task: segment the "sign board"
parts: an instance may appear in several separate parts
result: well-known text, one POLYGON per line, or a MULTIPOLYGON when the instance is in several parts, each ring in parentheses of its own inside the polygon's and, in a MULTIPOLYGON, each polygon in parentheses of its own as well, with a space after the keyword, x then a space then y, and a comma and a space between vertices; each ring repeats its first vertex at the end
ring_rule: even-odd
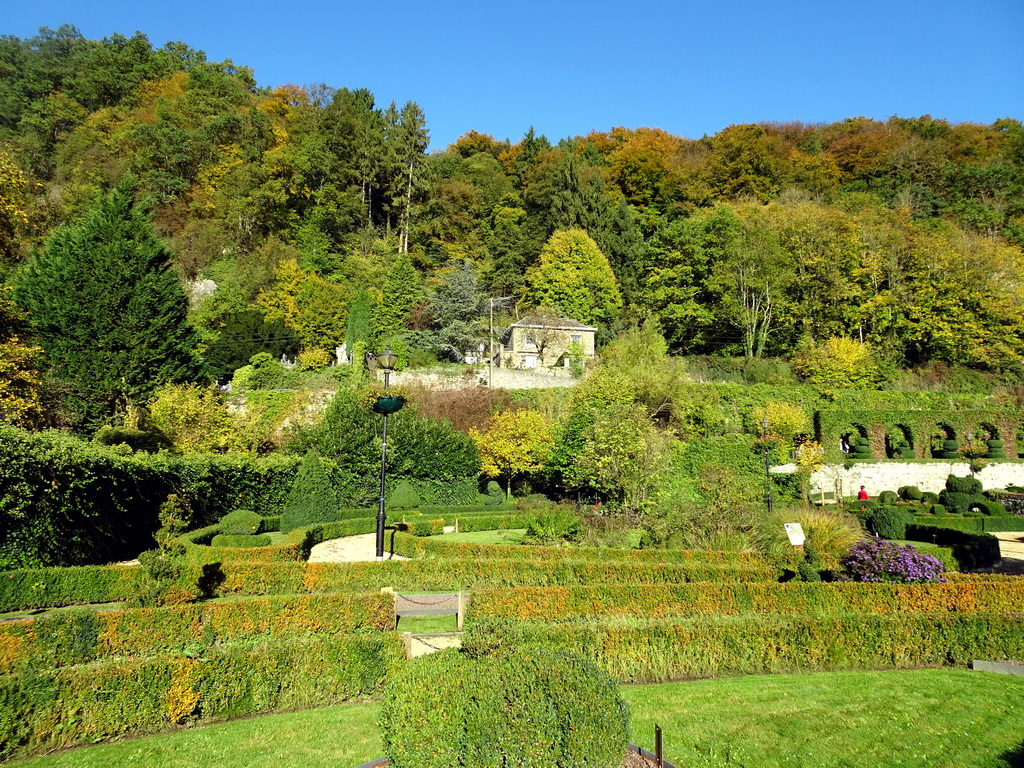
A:
POLYGON ((794 546, 802 546, 804 543, 806 538, 800 523, 788 523, 784 525, 786 532, 791 544, 794 546))

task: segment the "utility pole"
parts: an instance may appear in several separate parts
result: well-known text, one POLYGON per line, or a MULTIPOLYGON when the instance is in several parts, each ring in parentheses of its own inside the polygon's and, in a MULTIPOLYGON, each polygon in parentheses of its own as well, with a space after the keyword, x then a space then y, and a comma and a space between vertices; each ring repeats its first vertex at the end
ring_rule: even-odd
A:
POLYGON ((489 300, 490 309, 489 314, 489 348, 488 371, 488 389, 492 388, 492 377, 494 353, 493 352, 493 344, 494 340, 493 331, 493 310, 495 301, 502 302, 512 297, 491 297, 489 300))

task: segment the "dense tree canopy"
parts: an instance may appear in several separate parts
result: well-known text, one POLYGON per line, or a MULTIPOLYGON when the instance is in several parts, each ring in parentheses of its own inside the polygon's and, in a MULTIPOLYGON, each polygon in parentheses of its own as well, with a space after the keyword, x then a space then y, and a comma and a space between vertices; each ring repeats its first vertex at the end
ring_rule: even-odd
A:
POLYGON ((196 337, 186 322, 186 299, 179 281, 170 269, 168 252, 153 235, 149 223, 124 190, 118 189, 105 196, 97 207, 79 225, 55 231, 44 249, 19 276, 16 297, 26 309, 55 375, 72 386, 81 425, 95 428, 132 404, 144 403, 157 385, 198 380, 203 370, 195 351, 196 337))
MULTIPOLYGON (((260 350, 322 360, 337 343, 375 352, 389 342, 402 357, 463 357, 479 329, 467 302, 502 297, 499 326, 542 306, 597 326, 603 341, 637 321, 658 320, 673 353, 789 357, 837 338, 868 343, 879 361, 892 365, 958 364, 988 371, 1022 373, 1024 298, 1021 283, 1024 237, 1024 127, 1018 119, 959 125, 926 115, 880 121, 857 117, 830 124, 768 123, 729 126, 711 136, 688 140, 655 128, 622 128, 552 141, 531 129, 516 141, 469 131, 451 146, 427 154, 428 118, 414 100, 379 107, 369 90, 321 85, 258 88, 248 68, 214 61, 179 41, 155 49, 143 34, 88 40, 69 25, 27 39, 0 37, 0 279, 44 280, 37 268, 23 265, 46 243, 39 264, 73 248, 63 227, 85 220, 114 186, 151 212, 152 227, 175 271, 154 268, 169 285, 176 278, 193 296, 187 319, 199 335, 166 343, 192 347, 180 373, 152 373, 158 381, 195 377, 194 353, 206 356, 219 377, 260 350)), ((89 421, 148 391, 135 370, 87 397, 108 402, 89 421)), ((64 379, 93 369, 90 359, 63 360, 45 320, 38 320, 47 362, 64 379)), ((27 285, 17 301, 35 314, 42 306, 27 285)), ((85 307, 82 326, 98 322, 85 307)))

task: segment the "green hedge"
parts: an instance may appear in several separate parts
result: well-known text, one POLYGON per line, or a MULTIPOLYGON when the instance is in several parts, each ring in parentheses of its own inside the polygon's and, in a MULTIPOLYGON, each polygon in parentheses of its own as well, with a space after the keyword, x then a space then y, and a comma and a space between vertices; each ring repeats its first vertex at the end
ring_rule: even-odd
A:
POLYGON ((864 583, 790 583, 733 584, 707 583, 626 585, 608 584, 590 586, 524 587, 513 590, 474 590, 468 614, 474 620, 482 618, 506 618, 526 621, 574 619, 615 615, 651 618, 674 616, 763 614, 822 615, 841 613, 914 613, 947 611, 970 612, 1013 612, 1024 608, 1024 582, 996 582, 907 585, 864 583))
POLYGON ((86 609, 0 624, 0 673, 10 673, 28 664, 61 667, 112 657, 145 657, 163 654, 206 654, 213 646, 250 640, 307 636, 311 633, 345 634, 360 630, 387 630, 395 628, 393 596, 378 592, 365 594, 272 596, 220 603, 191 604, 157 608, 131 609, 99 612, 86 609))
MULTIPOLYGON (((633 562, 570 560, 542 561, 481 559, 472 560, 423 559, 425 560, 345 563, 309 563, 298 561, 276 561, 192 563, 186 567, 180 581, 183 586, 194 586, 202 582, 210 597, 369 591, 389 586, 402 590, 445 591, 459 588, 570 585, 598 583, 683 583, 692 581, 733 582, 778 581, 782 574, 778 566, 745 564, 719 565, 698 562, 650 564, 640 568, 633 562)), ((86 569, 71 568, 19 570, 0 574, 0 610, 8 611, 128 600, 139 592, 146 579, 140 568, 97 566, 86 569)))
MULTIPOLYGON (((972 533, 929 523, 929 524, 907 525, 906 538, 910 540, 917 540, 951 548, 961 570, 966 571, 991 567, 1000 560, 999 540, 986 533, 972 533)), ((944 524, 948 518, 939 518, 940 523, 944 524)))
POLYGON ((0 677, 0 757, 44 752, 131 734, 153 733, 175 729, 180 724, 206 722, 266 712, 323 706, 377 692, 388 673, 404 662, 404 651, 397 633, 382 633, 374 635, 348 635, 262 642, 250 647, 211 647, 200 657, 165 656, 146 659, 125 658, 57 669, 31 667, 20 672, 0 677))
POLYGON ((210 545, 215 548, 245 548, 266 547, 270 546, 271 542, 270 536, 264 534, 260 535, 235 535, 217 534, 211 541, 210 545))
POLYGON ((120 602, 139 594, 145 581, 145 575, 140 568, 127 566, 78 566, 22 569, 0 572, 0 612, 95 603, 120 602))
POLYGON ((381 730, 390 768, 448 768, 452 766, 545 766, 551 768, 619 768, 629 735, 629 710, 615 682, 579 656, 530 647, 511 654, 475 657, 449 651, 419 659, 406 666, 387 687, 381 710, 381 730))
POLYGON ((587 656, 608 674, 622 682, 650 682, 734 674, 795 673, 809 671, 962 666, 977 658, 1024 658, 1024 618, 1021 614, 944 612, 936 614, 836 614, 824 616, 781 616, 758 615, 649 620, 620 618, 579 622, 545 623, 498 619, 472 622, 463 638, 463 648, 469 653, 484 653, 538 643, 548 644, 587 656))
POLYGON ((443 539, 418 538, 399 533, 395 537, 395 552, 406 557, 442 557, 456 559, 481 559, 526 560, 552 562, 563 560, 617 562, 627 562, 639 564, 682 563, 705 564, 726 567, 739 565, 761 567, 771 567, 771 561, 761 554, 748 552, 692 551, 684 550, 642 550, 605 547, 548 547, 513 545, 489 545, 460 542, 450 542, 443 539))
POLYGON ((210 525, 240 507, 271 513, 279 510, 291 484, 299 461, 294 457, 276 455, 264 458, 224 455, 179 456, 143 453, 125 456, 110 448, 82 441, 60 432, 30 433, 0 424, 0 568, 80 565, 128 560, 154 545, 152 534, 158 527, 158 510, 170 492, 189 498, 197 525, 210 525))

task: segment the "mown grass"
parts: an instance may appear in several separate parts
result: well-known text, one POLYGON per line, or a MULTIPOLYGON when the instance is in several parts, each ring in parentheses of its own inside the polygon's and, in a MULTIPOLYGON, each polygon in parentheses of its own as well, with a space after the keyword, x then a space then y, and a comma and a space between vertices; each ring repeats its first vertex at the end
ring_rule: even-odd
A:
POLYGON ((82 748, 9 764, 21 768, 116 768, 134 766, 141 768, 299 768, 353 768, 382 754, 380 734, 377 725, 379 706, 375 703, 357 703, 293 713, 278 714, 218 724, 190 730, 82 748))
MULTIPOLYGON (((623 686, 621 690, 632 707, 632 741, 652 750, 655 721, 664 728, 665 757, 678 766, 719 766, 827 768, 875 767, 1010 768, 1024 765, 1024 678, 949 669, 756 676, 643 686, 623 686)), ((160 766, 164 768, 328 768, 352 768, 381 754, 377 704, 363 703, 244 720, 175 733, 95 746, 15 763, 18 768, 107 768, 111 766, 160 766)))
POLYGON ((490 545, 521 544, 527 529, 508 529, 506 530, 499 530, 444 534, 438 538, 448 542, 461 542, 490 545))
POLYGON ((758 676, 621 688, 631 705, 633 742, 652 749, 656 721, 664 730, 665 758, 679 766, 722 766, 828 768, 875 766, 941 766, 951 768, 1007 768, 1024 765, 1024 678, 949 669, 758 676))

